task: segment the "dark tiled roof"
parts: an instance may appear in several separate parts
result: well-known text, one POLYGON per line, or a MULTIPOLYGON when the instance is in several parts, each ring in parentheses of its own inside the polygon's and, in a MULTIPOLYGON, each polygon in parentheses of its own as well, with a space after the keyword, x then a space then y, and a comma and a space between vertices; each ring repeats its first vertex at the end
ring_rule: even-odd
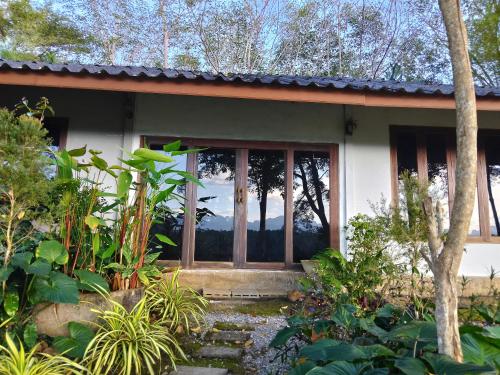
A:
MULTIPOLYGON (((52 64, 40 62, 15 61, 0 59, 0 70, 27 71, 35 72, 42 71, 80 75, 111 76, 120 76, 183 81, 181 80, 215 81, 233 83, 244 83, 254 85, 269 85, 324 88, 325 89, 341 89, 374 92, 434 95, 443 95, 448 96, 452 95, 454 90, 452 85, 444 84, 429 84, 414 82, 405 82, 390 80, 357 79, 342 77, 314 77, 279 75, 253 74, 233 74, 211 73, 195 71, 134 66, 124 66, 81 64, 72 63, 66 64, 52 64)), ((492 87, 482 87, 476 86, 476 95, 480 97, 500 97, 500 88, 492 87)))

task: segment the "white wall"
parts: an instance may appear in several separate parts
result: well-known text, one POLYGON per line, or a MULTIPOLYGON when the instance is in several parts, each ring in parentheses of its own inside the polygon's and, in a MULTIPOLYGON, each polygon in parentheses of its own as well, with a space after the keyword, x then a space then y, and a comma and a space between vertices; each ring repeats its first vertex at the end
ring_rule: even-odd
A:
MULTIPOLYGON (((370 202, 379 202, 382 196, 390 200, 391 194, 390 156, 389 137, 389 125, 455 127, 455 112, 450 110, 393 109, 381 108, 355 107, 349 111, 357 123, 353 136, 346 138, 346 218, 358 213, 372 213, 370 202)), ((461 273, 468 276, 488 276, 491 267, 500 270, 500 243, 475 243, 466 245, 466 250, 462 262, 461 273)), ((480 112, 478 116, 480 128, 500 129, 500 117, 498 113, 492 112, 480 112)))
MULTIPOLYGON (((56 117, 68 118, 69 124, 66 147, 68 149, 79 148, 87 144, 88 149, 102 150, 102 157, 110 163, 116 164, 120 156, 123 143, 124 112, 123 107, 125 94, 100 91, 69 90, 55 89, 29 88, 18 86, 0 86, 0 106, 7 107, 11 109, 24 97, 28 98, 32 106, 43 96, 48 98, 53 109, 56 117)), ((113 179, 108 179, 103 183, 114 188, 114 183, 113 179)))
MULTIPOLYGON (((0 105, 13 106, 24 95, 34 99, 44 96, 49 98, 58 116, 69 118, 68 148, 80 147, 86 143, 88 147, 104 151, 102 156, 110 163, 117 163, 123 149, 131 151, 138 147, 141 135, 227 139, 258 140, 339 144, 340 226, 345 225, 346 220, 357 213, 372 213, 369 201, 378 202, 382 196, 390 199, 391 192, 389 138, 389 125, 444 126, 454 126, 454 112, 449 110, 431 110, 346 107, 347 117, 352 116, 358 125, 352 136, 344 136, 343 125, 343 107, 336 105, 278 102, 181 96, 140 94, 135 95, 135 103, 130 109, 134 111, 134 119, 126 120, 127 103, 125 94, 90 91, 27 88, 3 86, 0 92, 0 105)), ((500 244, 467 244, 467 251, 463 259, 461 273, 471 276, 488 275, 491 266, 500 270, 500 244)), ((479 112, 480 128, 500 128, 500 117, 498 113, 479 112)))

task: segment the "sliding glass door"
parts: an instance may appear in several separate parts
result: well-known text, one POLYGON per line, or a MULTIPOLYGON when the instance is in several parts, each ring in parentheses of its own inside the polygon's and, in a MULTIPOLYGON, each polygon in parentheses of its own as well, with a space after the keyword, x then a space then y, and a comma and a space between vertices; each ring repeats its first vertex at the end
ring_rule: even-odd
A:
MULTIPOLYGON (((184 267, 293 268, 300 260, 309 259, 325 247, 338 247, 338 200, 337 145, 315 145, 254 142, 191 140, 182 140, 187 147, 203 149, 187 156, 186 169, 198 177, 202 185, 187 184, 185 191, 185 206, 182 242, 182 262, 184 267)), ((168 141, 161 138, 147 138, 147 142, 153 147, 160 146, 168 141)))

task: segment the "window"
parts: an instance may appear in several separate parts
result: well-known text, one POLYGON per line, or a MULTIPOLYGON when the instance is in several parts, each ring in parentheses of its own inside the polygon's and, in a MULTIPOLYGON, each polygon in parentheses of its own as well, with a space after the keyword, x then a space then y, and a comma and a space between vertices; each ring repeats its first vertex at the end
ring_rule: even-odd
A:
POLYGON ((52 117, 45 117, 43 123, 45 128, 47 129, 48 133, 47 137, 51 140, 51 146, 56 150, 63 149, 66 144, 66 135, 68 124, 68 118, 52 117))
MULTIPOLYGON (((435 201, 439 201, 443 209, 444 228, 449 228, 449 215, 452 205, 455 187, 454 171, 456 158, 455 131, 451 128, 412 127, 394 126, 391 129, 391 159, 393 175, 392 189, 394 197, 398 196, 399 186, 399 176, 404 171, 408 171, 419 178, 420 182, 429 182, 429 193, 435 201)), ((480 131, 478 137, 478 176, 474 207, 469 230, 469 241, 478 240, 487 241, 496 240, 500 241, 500 224, 498 212, 500 205, 500 132, 480 131)))
MULTIPOLYGON (((310 259, 317 252, 328 247, 338 248, 338 200, 337 145, 312 145, 281 143, 203 140, 183 139, 183 144, 189 147, 203 150, 188 155, 182 165, 190 172, 198 177, 203 187, 190 183, 185 186, 185 210, 181 211, 181 220, 175 220, 175 227, 166 222, 157 224, 155 231, 177 238, 178 249, 169 249, 170 256, 162 254, 161 259, 170 260, 181 259, 184 267, 286 268, 293 268, 302 260, 310 259), (182 235, 178 230, 182 224, 182 235)), ((151 148, 158 148, 171 140, 151 137, 146 139, 151 148)))

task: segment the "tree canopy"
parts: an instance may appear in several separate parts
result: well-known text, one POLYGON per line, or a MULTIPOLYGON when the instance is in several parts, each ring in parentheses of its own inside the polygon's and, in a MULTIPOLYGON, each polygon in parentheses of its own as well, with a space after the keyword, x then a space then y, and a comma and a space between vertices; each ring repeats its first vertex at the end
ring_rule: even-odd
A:
MULTIPOLYGON (((0 38, 3 38, 4 57, 128 65, 140 65, 192 69, 223 72, 287 74, 296 75, 335 75, 359 78, 417 80, 427 82, 451 82, 451 66, 446 49, 446 35, 437 2, 433 0, 152 0, 145 1, 133 0, 3 0, 0 4, 0 38)), ((466 25, 471 36, 470 51, 476 83, 498 86, 500 69, 499 26, 500 6, 498 0, 462 0, 466 25)))

